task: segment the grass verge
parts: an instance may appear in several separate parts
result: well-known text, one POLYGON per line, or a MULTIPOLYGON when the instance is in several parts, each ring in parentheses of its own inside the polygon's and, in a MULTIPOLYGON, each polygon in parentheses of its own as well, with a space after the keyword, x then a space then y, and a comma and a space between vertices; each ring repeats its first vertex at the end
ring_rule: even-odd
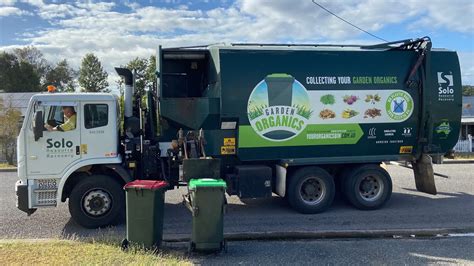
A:
POLYGON ((455 159, 474 159, 474 152, 470 152, 472 153, 455 153, 454 158, 455 159))
POLYGON ((0 163, 0 169, 16 169, 16 166, 8 164, 9 163, 0 163))
POLYGON ((126 252, 122 251, 117 243, 114 245, 102 243, 91 243, 67 240, 26 241, 13 240, 13 241, 0 242, 0 252, 1 264, 6 265, 110 265, 153 265, 157 264, 164 265, 191 265, 190 261, 178 254, 173 254, 172 252, 160 251, 156 252, 133 248, 126 252))

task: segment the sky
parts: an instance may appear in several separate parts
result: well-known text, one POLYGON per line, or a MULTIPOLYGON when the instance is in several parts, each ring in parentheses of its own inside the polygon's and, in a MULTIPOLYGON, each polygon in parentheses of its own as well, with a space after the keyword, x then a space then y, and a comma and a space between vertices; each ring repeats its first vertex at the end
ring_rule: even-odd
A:
MULTIPOLYGON (((0 0, 0 50, 8 51, 15 48, 33 45, 42 51, 46 59, 54 63, 65 58, 75 69, 79 68, 82 57, 87 53, 93 52, 98 57, 109 74, 109 83, 112 90, 116 85, 117 76, 112 68, 126 63, 136 57, 146 58, 155 54, 158 46, 169 47, 235 42, 296 43, 376 44, 381 41, 352 27, 324 11, 309 0, 205 0, 197 1, 181 0, 113 1, 80 1, 0 0)), ((474 0, 316 0, 322 5, 339 16, 385 40, 392 41, 430 36, 434 47, 457 51, 460 60, 463 85, 474 85, 474 0)))

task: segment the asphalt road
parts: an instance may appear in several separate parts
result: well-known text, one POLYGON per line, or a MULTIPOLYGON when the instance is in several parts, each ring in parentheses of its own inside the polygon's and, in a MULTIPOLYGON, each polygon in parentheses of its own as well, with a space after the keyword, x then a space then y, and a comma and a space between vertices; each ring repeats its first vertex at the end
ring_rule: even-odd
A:
MULTIPOLYGON (((474 164, 451 164, 447 165, 435 165, 435 171, 449 176, 450 178, 435 177, 439 194, 435 196, 416 192, 412 171, 403 167, 390 165, 388 169, 393 179, 393 194, 389 203, 382 209, 374 211, 364 211, 356 210, 339 199, 334 202, 333 207, 324 213, 312 215, 303 215, 292 210, 284 200, 276 196, 270 199, 250 200, 241 201, 235 196, 227 198, 229 202, 225 219, 225 233, 274 232, 307 231, 312 232, 362 230, 433 229, 444 228, 456 228, 474 231, 474 164)), ((16 180, 16 173, 8 173, 2 172, 0 178, 0 238, 28 238, 89 237, 109 236, 121 237, 125 236, 124 226, 92 230, 81 228, 70 219, 67 204, 62 204, 57 208, 40 209, 30 217, 15 208, 14 184, 16 180)), ((186 191, 186 187, 166 193, 164 229, 165 239, 182 236, 189 236, 191 229, 191 215, 181 203, 182 196, 186 191)))
POLYGON ((456 237, 451 238, 409 239, 385 239, 369 240, 365 239, 357 240, 329 240, 280 242, 272 241, 258 241, 230 242, 227 254, 213 255, 194 255, 191 260, 195 263, 201 265, 312 265, 426 265, 433 264, 474 265, 474 237, 456 237))

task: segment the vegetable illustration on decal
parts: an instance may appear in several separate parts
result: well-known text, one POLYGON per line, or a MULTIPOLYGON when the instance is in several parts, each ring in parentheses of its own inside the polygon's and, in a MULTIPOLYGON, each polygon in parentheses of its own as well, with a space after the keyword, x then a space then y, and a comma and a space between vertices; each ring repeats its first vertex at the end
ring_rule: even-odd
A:
POLYGON ((373 94, 370 94, 366 95, 366 97, 365 102, 375 104, 375 103, 380 101, 381 99, 381 98, 378 94, 372 95, 373 94))
POLYGON ((342 118, 348 119, 358 115, 360 113, 356 111, 351 109, 345 109, 342 113, 342 118))
POLYGON ((364 114, 364 118, 375 118, 381 116, 381 110, 376 108, 370 108, 372 109, 367 109, 364 114))
POLYGON ((336 115, 335 112, 329 109, 324 109, 320 112, 319 116, 320 118, 325 119, 330 119, 335 118, 336 115))
POLYGON ((257 134, 266 139, 272 141, 283 141, 288 140, 296 136, 302 132, 306 126, 313 112, 311 106, 308 94, 304 86, 293 77, 287 74, 272 74, 267 76, 255 86, 249 98, 247 111, 249 120, 252 127, 257 134))
POLYGON ((326 94, 326 95, 321 96, 320 101, 325 105, 333 105, 335 103, 335 99, 334 95, 330 94, 326 94))
POLYGON ((349 105, 351 105, 357 101, 360 98, 355 95, 346 95, 343 97, 343 101, 349 105))

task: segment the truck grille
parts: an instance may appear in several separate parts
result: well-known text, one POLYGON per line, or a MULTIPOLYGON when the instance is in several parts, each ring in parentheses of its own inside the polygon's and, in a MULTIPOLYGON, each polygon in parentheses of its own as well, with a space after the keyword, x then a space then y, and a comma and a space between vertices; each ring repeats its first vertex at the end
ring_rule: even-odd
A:
POLYGON ((57 179, 42 179, 40 180, 33 180, 31 189, 32 193, 32 207, 49 206, 56 206, 57 202, 56 198, 57 198, 57 179))
POLYGON ((57 191, 35 191, 36 197, 36 205, 40 206, 49 205, 56 205, 56 201, 57 191))

